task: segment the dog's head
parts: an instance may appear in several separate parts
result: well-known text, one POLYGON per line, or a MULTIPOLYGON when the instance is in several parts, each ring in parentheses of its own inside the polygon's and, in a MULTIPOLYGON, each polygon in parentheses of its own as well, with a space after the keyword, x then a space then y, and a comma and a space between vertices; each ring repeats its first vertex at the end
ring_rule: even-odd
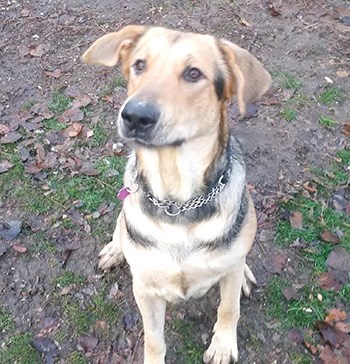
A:
POLYGON ((114 67, 120 60, 123 73, 128 82, 128 97, 120 111, 118 121, 119 134, 125 139, 149 146, 177 145, 207 133, 217 134, 223 110, 226 106, 226 101, 237 95, 240 112, 244 114, 247 103, 258 100, 268 89, 271 79, 268 73, 254 56, 231 42, 206 35, 176 31, 158 27, 128 26, 117 32, 108 34, 96 41, 83 55, 83 62, 114 67))

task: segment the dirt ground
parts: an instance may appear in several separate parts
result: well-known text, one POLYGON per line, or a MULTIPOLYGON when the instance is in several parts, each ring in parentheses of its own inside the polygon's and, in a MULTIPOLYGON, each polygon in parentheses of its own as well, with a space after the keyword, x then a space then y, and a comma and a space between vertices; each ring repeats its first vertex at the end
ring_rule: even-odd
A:
MULTIPOLYGON (((125 87, 115 87, 114 93, 103 100, 103 89, 116 78, 118 70, 87 66, 81 63, 80 56, 95 39, 126 24, 148 24, 211 34, 231 40, 254 54, 274 77, 271 89, 258 106, 258 110, 247 118, 238 121, 235 104, 230 105, 230 119, 234 133, 242 144, 247 166, 248 182, 254 189, 254 197, 258 211, 262 211, 268 202, 290 193, 307 179, 311 167, 326 168, 348 137, 341 132, 342 125, 350 120, 350 102, 347 97, 329 107, 318 102, 320 94, 330 86, 340 88, 347 96, 350 91, 350 27, 340 20, 342 16, 349 16, 350 9, 347 1, 304 0, 271 2, 267 1, 190 1, 176 0, 170 1, 55 0, 7 0, 0 3, 0 79, 1 85, 0 124, 13 125, 15 116, 29 103, 47 103, 57 90, 87 95, 94 101, 89 121, 99 119, 108 134, 107 147, 119 141, 115 127, 117 111, 125 95, 125 87), (301 93, 309 102, 292 105, 296 112, 288 122, 285 108, 292 96, 301 93), (338 122, 334 128, 327 128, 318 121, 324 115, 338 122), (299 82, 294 88, 283 87, 285 74, 293 75, 292 82, 299 82)), ((50 213, 36 214, 22 210, 16 200, 4 198, 0 203, 0 221, 17 220, 22 222, 22 230, 15 242, 31 251, 32 233, 40 230, 58 249, 57 254, 24 254, 11 248, 0 256, 0 305, 14 317, 16 331, 53 337, 57 328, 66 332, 60 342, 58 363, 75 363, 72 354, 79 344, 79 335, 72 334, 63 314, 65 307, 56 305, 53 280, 67 270, 86 277, 83 289, 71 288, 83 311, 93 294, 104 285, 108 293, 116 280, 119 286, 118 292, 119 318, 108 334, 97 334, 91 330, 84 334, 99 337, 96 345, 85 343, 85 360, 90 363, 137 363, 142 349, 142 327, 131 291, 131 278, 126 264, 104 277, 97 269, 97 253, 110 239, 115 224, 116 210, 101 217, 94 227, 103 233, 97 234, 82 228, 76 230, 50 224, 50 213), (63 247, 69 247, 71 254, 62 268, 61 259, 63 247)), ((264 260, 279 250, 274 243, 274 230, 277 217, 273 212, 258 232, 256 243, 249 257, 249 262, 259 281, 250 299, 243 298, 239 334, 240 363, 296 363, 293 358, 295 353, 308 355, 311 361, 315 360, 303 346, 292 345, 289 337, 264 310, 264 289, 273 275, 263 265, 264 260)), ((204 298, 179 305, 169 306, 167 320, 168 363, 184 363, 179 354, 179 333, 172 327, 172 320, 188 320, 195 326, 192 334, 204 350, 214 322, 218 291, 214 289, 204 298)), ((91 152, 77 148, 73 151, 81 160, 96 161, 108 148, 100 147, 91 152)), ((307 279, 308 271, 293 263, 293 256, 289 254, 289 273, 307 279)), ((4 341, 5 333, 0 331, 0 342, 4 341)), ((29 138, 20 142, 30 146, 29 138)), ((0 239, 0 244, 14 244, 0 239)))

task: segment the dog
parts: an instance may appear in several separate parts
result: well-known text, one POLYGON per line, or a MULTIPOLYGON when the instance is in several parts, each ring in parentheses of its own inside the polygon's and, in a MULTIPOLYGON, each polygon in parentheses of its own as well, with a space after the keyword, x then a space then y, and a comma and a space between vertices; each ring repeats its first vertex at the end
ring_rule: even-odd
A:
POLYGON ((142 316, 144 331, 144 364, 165 364, 166 347, 164 333, 166 302, 203 296, 214 284, 219 283, 221 300, 217 312, 217 318, 211 343, 203 358, 204 363, 227 364, 238 360, 237 325, 240 313, 240 301, 241 289, 249 295, 251 282, 255 282, 254 276, 245 261, 255 237, 257 222, 252 200, 246 184, 245 167, 240 147, 230 131, 227 115, 227 103, 236 94, 240 113, 244 114, 248 103, 258 100, 269 88, 271 77, 258 60, 247 51, 226 40, 207 35, 183 32, 157 27, 129 25, 117 32, 106 34, 92 44, 82 57, 84 63, 114 66, 120 63, 123 74, 128 84, 128 96, 120 110, 117 123, 119 135, 134 148, 128 160, 124 178, 125 185, 118 194, 123 203, 112 240, 99 254, 99 268, 107 270, 119 264, 125 257, 130 267, 133 279, 133 292, 142 316))

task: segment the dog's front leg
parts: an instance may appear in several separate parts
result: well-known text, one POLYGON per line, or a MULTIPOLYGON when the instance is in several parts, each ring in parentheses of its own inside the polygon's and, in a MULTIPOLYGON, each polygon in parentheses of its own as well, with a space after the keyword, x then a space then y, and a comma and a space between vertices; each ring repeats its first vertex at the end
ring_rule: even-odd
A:
POLYGON ((113 236, 112 241, 103 248, 99 254, 99 268, 103 270, 107 270, 113 267, 119 265, 123 261, 124 257, 121 246, 122 245, 123 233, 125 229, 125 225, 124 214, 122 210, 119 215, 117 220, 117 224, 113 236))
POLYGON ((218 364, 229 364, 238 360, 237 335, 237 324, 240 314, 240 296, 244 277, 245 261, 235 267, 234 271, 231 272, 222 278, 220 280, 220 291, 221 299, 217 314, 217 321, 214 327, 214 334, 210 345, 204 355, 203 359, 205 363, 218 364))
POLYGON ((135 299, 142 315, 144 331, 144 364, 164 364, 165 362, 166 347, 164 339, 164 326, 165 320, 166 300, 158 296, 152 296, 146 293, 134 282, 133 288, 135 299))

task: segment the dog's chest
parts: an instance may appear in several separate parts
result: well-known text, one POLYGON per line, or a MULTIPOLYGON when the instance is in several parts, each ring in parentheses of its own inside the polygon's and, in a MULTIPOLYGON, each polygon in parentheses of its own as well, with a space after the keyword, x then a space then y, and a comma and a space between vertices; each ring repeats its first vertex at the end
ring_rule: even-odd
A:
POLYGON ((230 254, 220 254, 213 252, 194 252, 187 254, 185 246, 182 250, 178 245, 174 256, 174 251, 168 251, 165 249, 149 249, 141 254, 133 254, 130 262, 127 255, 134 279, 148 292, 162 297, 169 301, 175 301, 192 297, 199 297, 203 295, 226 274, 231 270, 235 263, 235 258, 230 254))

